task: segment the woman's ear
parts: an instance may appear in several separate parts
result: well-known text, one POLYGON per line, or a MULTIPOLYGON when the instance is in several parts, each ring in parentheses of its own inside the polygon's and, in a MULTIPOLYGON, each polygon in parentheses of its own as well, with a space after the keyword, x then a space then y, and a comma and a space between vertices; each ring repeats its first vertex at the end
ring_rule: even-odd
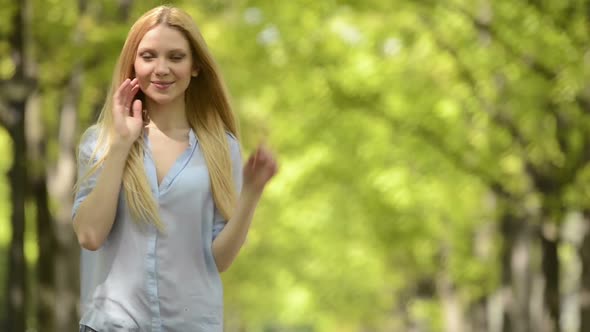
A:
POLYGON ((199 69, 198 68, 194 68, 191 74, 192 77, 197 77, 199 73, 199 69))

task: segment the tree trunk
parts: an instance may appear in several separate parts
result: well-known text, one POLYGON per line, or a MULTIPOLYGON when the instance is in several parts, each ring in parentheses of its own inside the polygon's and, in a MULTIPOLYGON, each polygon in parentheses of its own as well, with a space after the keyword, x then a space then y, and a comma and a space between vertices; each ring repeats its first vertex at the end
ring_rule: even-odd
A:
POLYGON ((30 164, 29 172, 31 193, 31 197, 36 208, 36 226, 39 250, 39 254, 36 267, 37 295, 37 303, 36 314, 37 322, 42 322, 43 328, 51 330, 55 323, 55 309, 56 297, 54 285, 55 281, 55 254, 57 246, 57 241, 54 226, 54 221, 49 208, 49 199, 47 189, 47 178, 45 166, 46 162, 46 139, 44 131, 39 96, 35 93, 31 98, 27 108, 26 119, 26 133, 30 164))
POLYGON ((545 321, 543 325, 548 332, 561 332, 560 318, 561 314, 560 269, 560 265, 558 253, 558 249, 560 244, 561 231, 559 226, 565 214, 564 203, 561 198, 557 185, 553 184, 549 181, 539 176, 533 180, 537 185, 538 191, 544 194, 542 214, 541 218, 542 222, 540 231, 536 234, 541 247, 541 269, 543 277, 543 288, 542 293, 545 321))
POLYGON ((37 287, 39 290, 38 297, 37 320, 47 327, 54 326, 55 322, 54 308, 57 301, 54 285, 55 285, 55 265, 54 265, 57 242, 54 226, 54 222, 49 210, 48 201, 48 195, 46 185, 46 174, 41 174, 32 183, 32 194, 37 210, 37 217, 36 222, 38 234, 39 255, 37 265, 37 287))
POLYGON ((445 331, 450 332, 463 332, 465 328, 465 324, 463 320, 463 311, 461 307, 460 299, 457 297, 455 286, 449 271, 448 262, 452 252, 451 252, 447 243, 442 243, 441 246, 440 272, 436 278, 436 290, 441 302, 444 315, 445 331))
POLYGON ((504 241, 501 255, 502 259, 502 286, 504 299, 503 304, 504 308, 502 332, 527 332, 531 331, 530 319, 531 273, 531 240, 530 227, 526 221, 519 219, 507 212, 502 217, 500 229, 504 241))
POLYGON ((25 40, 27 16, 27 2, 20 1, 15 4, 17 8, 14 14, 12 34, 10 38, 10 48, 15 69, 14 75, 4 88, 11 89, 15 93, 6 93, 9 98, 7 104, 9 116, 9 122, 4 122, 13 143, 12 151, 13 163, 8 173, 11 192, 11 218, 12 234, 9 251, 8 264, 8 275, 5 286, 6 302, 6 322, 4 331, 25 331, 26 324, 27 296, 27 269, 24 251, 25 227, 25 205, 28 185, 27 168, 27 151, 25 135, 25 123, 24 118, 28 94, 32 87, 25 71, 25 65, 27 61, 25 52, 26 44, 25 40))
POLYGON ((585 233, 583 240, 579 248, 579 252, 582 268, 581 276, 580 280, 581 284, 580 286, 581 290, 580 295, 580 315, 581 319, 580 324, 580 331, 590 331, 590 210, 586 210, 583 214, 584 215, 585 233))
POLYGON ((27 303, 26 292, 27 268, 24 253, 25 219, 25 207, 27 180, 26 147, 24 129, 24 120, 22 116, 24 112, 25 102, 9 103, 16 110, 20 110, 20 116, 17 116, 16 122, 8 129, 13 142, 13 163, 8 173, 11 190, 11 216, 12 236, 9 251, 9 256, 8 275, 6 288, 7 312, 8 328, 4 331, 25 331, 26 311, 27 303))
POLYGON ((548 326, 552 332, 560 332, 560 303, 559 280, 559 273, 558 246, 559 242, 557 234, 550 235, 541 233, 542 263, 542 269, 545 283, 544 292, 544 303, 549 315, 547 318, 549 319, 548 326))
POLYGON ((465 316, 467 326, 466 331, 491 332, 489 328, 489 324, 487 315, 489 310, 488 305, 488 297, 483 297, 472 303, 465 316))
POLYGON ((70 80, 66 89, 63 105, 60 113, 59 140, 59 155, 56 168, 50 170, 49 193, 60 202, 55 219, 56 248, 54 258, 55 267, 53 273, 55 280, 55 291, 57 295, 55 310, 56 318, 55 331, 68 331, 73 329, 78 325, 79 281, 79 260, 80 248, 71 225, 72 191, 76 176, 75 142, 77 122, 77 109, 82 81, 82 71, 81 66, 75 66, 70 80))
POLYGON ((455 287, 448 275, 442 275, 437 278, 437 291, 441 300, 444 314, 445 329, 444 330, 448 332, 463 332, 464 330, 463 314, 459 298, 456 293, 455 287))

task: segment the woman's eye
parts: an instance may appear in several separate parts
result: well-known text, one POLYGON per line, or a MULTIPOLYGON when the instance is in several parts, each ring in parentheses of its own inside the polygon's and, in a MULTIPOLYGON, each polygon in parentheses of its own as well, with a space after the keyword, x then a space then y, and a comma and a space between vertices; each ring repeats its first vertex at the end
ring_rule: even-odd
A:
POLYGON ((174 61, 179 61, 183 59, 184 57, 184 55, 175 55, 171 56, 171 59, 174 61))
POLYGON ((148 60, 153 58, 154 57, 150 54, 141 54, 140 57, 145 60, 148 60))

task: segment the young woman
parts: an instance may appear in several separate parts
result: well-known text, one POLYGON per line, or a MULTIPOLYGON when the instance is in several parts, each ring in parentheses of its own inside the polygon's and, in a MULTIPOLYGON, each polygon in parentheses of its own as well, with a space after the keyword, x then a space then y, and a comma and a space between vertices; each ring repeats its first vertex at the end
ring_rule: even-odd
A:
POLYGON ((187 13, 177 8, 160 6, 144 14, 131 28, 119 58, 110 92, 99 119, 83 136, 79 148, 78 169, 79 175, 73 212, 73 227, 82 248, 82 306, 81 331, 222 331, 222 286, 219 273, 231 266, 245 240, 255 209, 266 184, 277 173, 277 165, 272 154, 261 145, 242 167, 237 125, 220 73, 193 20, 187 13))

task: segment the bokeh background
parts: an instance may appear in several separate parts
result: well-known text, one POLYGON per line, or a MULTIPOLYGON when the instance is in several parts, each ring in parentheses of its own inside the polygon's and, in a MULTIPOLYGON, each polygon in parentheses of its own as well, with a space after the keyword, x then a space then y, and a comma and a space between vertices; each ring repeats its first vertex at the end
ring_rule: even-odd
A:
MULTIPOLYGON (((367 332, 396 331, 567 332, 590 331, 590 81, 590 0, 310 0, 304 1, 182 0, 169 2, 192 13, 227 80, 240 121, 244 154, 264 139, 277 153, 282 168, 260 204, 246 246, 235 264, 225 275, 225 331, 254 332, 367 332)), ((148 9, 163 2, 147 0, 0 0, 0 331, 76 331, 79 293, 79 248, 70 223, 77 143, 81 134, 95 119, 103 104, 115 62, 131 23, 148 9)))

